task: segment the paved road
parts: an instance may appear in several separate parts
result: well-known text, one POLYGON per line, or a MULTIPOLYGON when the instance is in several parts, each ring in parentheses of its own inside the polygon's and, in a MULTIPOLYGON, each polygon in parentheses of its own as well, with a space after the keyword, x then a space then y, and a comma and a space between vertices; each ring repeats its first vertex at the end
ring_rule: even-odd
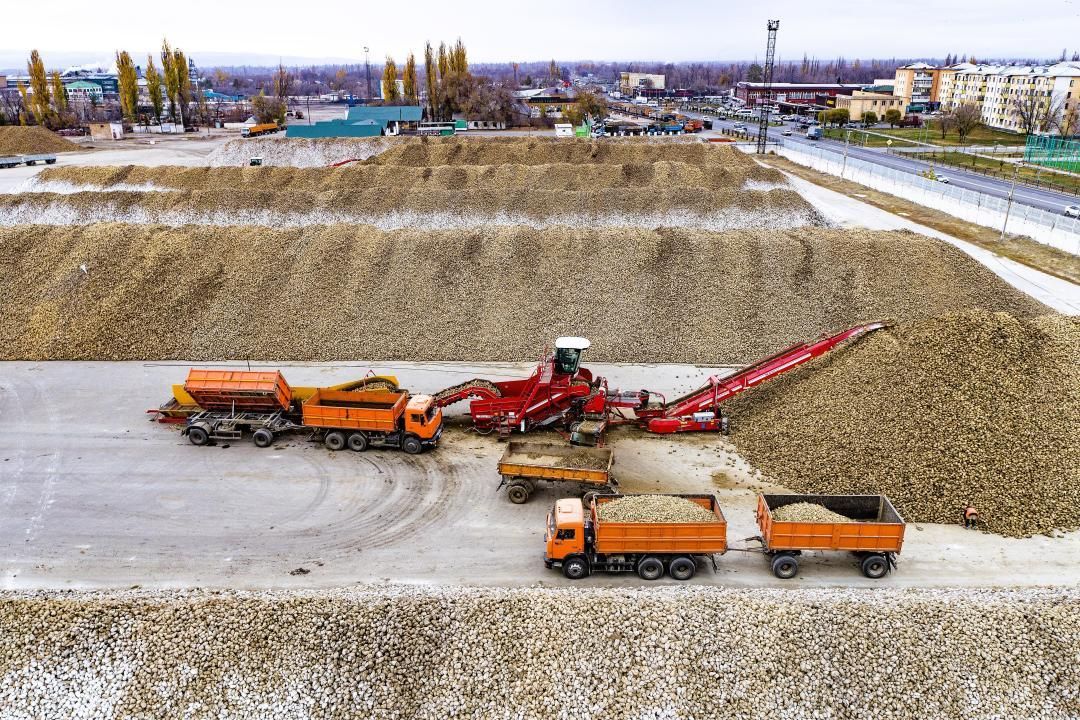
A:
MULTIPOLYGON (((934 167, 936 172, 946 175, 953 186, 980 192, 999 198, 1008 198, 1010 190, 1009 182, 952 167, 944 167, 939 164, 934 167)), ((847 145, 848 156, 911 174, 917 174, 931 167, 931 163, 900 155, 888 153, 883 149, 867 148, 855 145, 847 145)), ((1080 199, 1075 195, 1017 185, 1014 196, 1014 202, 1053 212, 1060 213, 1066 205, 1080 204, 1080 199)), ((816 141, 808 140, 794 124, 789 124, 794 130, 794 134, 786 137, 781 134, 784 128, 774 127, 768 131, 769 141, 781 141, 787 144, 820 146, 843 153, 845 145, 842 141, 825 139, 816 141)), ((720 119, 713 127, 732 128, 737 121, 720 119)), ((756 133, 756 122, 751 120, 744 123, 751 133, 756 133)), ((689 117, 702 117, 699 113, 686 112, 689 117)))
MULTIPOLYGON (((385 581, 479 585, 567 585, 559 572, 545 570, 541 560, 545 514, 560 492, 544 488, 526 505, 512 505, 496 489, 501 442, 454 427, 436 450, 415 457, 391 450, 333 453, 298 436, 284 437, 272 448, 258 449, 248 440, 202 448, 190 446, 175 428, 148 422, 146 414, 186 372, 187 364, 80 362, 0 362, 0 586, 6 589, 104 587, 322 587, 385 581)), ((717 571, 703 565, 693 583, 757 587, 856 587, 1050 585, 1080 582, 1080 533, 1018 540, 965 531, 957 525, 909 526, 899 570, 880 582, 863 579, 848 555, 808 553, 798 582, 775 580, 760 553, 731 552, 718 560, 717 571)), ((770 487, 751 475, 730 444, 711 434, 657 437, 622 427, 609 436, 624 492, 715 492, 725 510, 734 547, 757 532, 754 516, 755 489, 770 487)), ((407 386, 426 392, 462 381, 461 372, 500 378, 528 373, 531 364, 464 367, 451 363, 373 364, 372 370, 397 374, 407 386)), ((674 392, 698 385, 714 369, 689 366, 614 366, 590 365, 622 387, 640 387, 645 379, 660 391, 674 392)), ((296 384, 326 384, 362 375, 362 368, 288 364, 283 371, 296 384)), ((621 587, 640 584, 636 578, 613 575, 591 578, 589 584, 621 587)))

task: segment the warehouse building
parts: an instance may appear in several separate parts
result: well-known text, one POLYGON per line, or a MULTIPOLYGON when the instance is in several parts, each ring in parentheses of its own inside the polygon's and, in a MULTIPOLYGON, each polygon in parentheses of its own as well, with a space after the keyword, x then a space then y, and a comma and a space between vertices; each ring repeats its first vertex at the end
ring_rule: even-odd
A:
POLYGON ((316 122, 312 124, 290 124, 286 129, 286 137, 320 138, 325 137, 375 137, 383 135, 397 135, 404 129, 416 129, 422 118, 423 112, 422 107, 418 106, 356 106, 349 108, 345 118, 316 122))

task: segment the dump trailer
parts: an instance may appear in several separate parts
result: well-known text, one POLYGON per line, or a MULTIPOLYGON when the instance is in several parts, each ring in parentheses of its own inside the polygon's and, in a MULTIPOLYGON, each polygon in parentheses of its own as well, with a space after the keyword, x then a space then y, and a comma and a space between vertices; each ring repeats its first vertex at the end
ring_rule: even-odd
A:
POLYGON ((277 133, 280 129, 276 123, 263 123, 241 128, 241 137, 255 137, 268 134, 277 133))
MULTIPOLYGON (((172 397, 157 407, 146 411, 156 422, 181 424, 186 423, 189 418, 210 408, 203 408, 187 389, 188 383, 172 385, 172 397)), ((330 386, 326 389, 348 391, 357 391, 377 389, 395 391, 399 389, 397 377, 389 375, 384 376, 371 374, 362 378, 330 386)), ((319 388, 312 386, 289 386, 294 406, 302 403, 313 395, 319 388)), ((201 373, 217 373, 230 372, 234 373, 239 371, 192 370, 189 374, 189 379, 200 377, 205 378, 201 373)), ((195 393, 199 394, 199 388, 195 387, 195 393)))
POLYGON ((612 494, 616 492, 617 482, 612 475, 613 454, 610 449, 533 442, 511 441, 507 446, 498 464, 501 481, 497 489, 507 488, 507 499, 516 504, 526 503, 540 482, 576 486, 585 491, 612 494))
POLYGON ((443 430, 443 416, 433 397, 424 395, 409 396, 406 392, 373 391, 355 392, 320 389, 302 404, 302 418, 304 426, 315 429, 329 449, 337 451, 346 448, 362 452, 372 445, 399 448, 410 454, 418 454, 426 448, 436 446, 443 430))
POLYGON ((787 580, 798 574, 798 563, 802 552, 811 550, 848 551, 854 554, 864 575, 873 579, 881 578, 895 567, 895 556, 900 553, 905 531, 905 522, 887 497, 876 495, 792 495, 762 494, 758 497, 756 516, 761 535, 757 540, 761 542, 776 577, 787 580), (817 505, 848 518, 850 522, 783 521, 773 516, 779 509, 797 503, 817 505))
POLYGON ((577 499, 559 499, 548 516, 545 537, 545 567, 560 567, 568 579, 580 579, 594 572, 636 572, 642 580, 657 580, 667 572, 675 580, 689 580, 696 573, 697 559, 725 553, 727 549, 726 522, 715 496, 707 494, 668 496, 688 499, 710 511, 715 518, 707 522, 614 522, 601 520, 599 510, 604 504, 626 496, 596 496, 587 503, 577 499))

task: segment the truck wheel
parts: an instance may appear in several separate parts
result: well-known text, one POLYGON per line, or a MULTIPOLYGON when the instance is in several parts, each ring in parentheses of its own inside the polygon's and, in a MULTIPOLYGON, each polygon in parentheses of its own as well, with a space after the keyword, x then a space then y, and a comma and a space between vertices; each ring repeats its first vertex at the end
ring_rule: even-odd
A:
POLYGON ((195 425, 188 428, 187 434, 190 443, 197 446, 204 446, 208 444, 209 440, 209 434, 206 428, 201 425, 195 425))
POLYGON ((578 557, 574 557, 564 561, 563 568, 563 573, 566 578, 573 580, 580 579, 587 576, 589 573, 588 563, 582 558, 578 557))
POLYGON ((664 573, 664 568, 663 563, 659 558, 653 557, 647 557, 638 564, 638 574, 641 579, 649 581, 653 581, 662 577, 664 573))
POLYGON ((347 441, 349 449, 356 452, 362 452, 366 450, 368 446, 368 438, 362 433, 358 432, 350 434, 347 441))
POLYGON ((798 573, 798 561, 793 555, 778 555, 772 561, 772 571, 777 578, 784 579, 791 579, 798 573))
POLYGON ((419 439, 412 435, 407 435, 402 441, 401 447, 406 453, 414 455, 421 453, 423 449, 423 447, 419 439))
POLYGON ((253 441, 256 446, 260 448, 265 448, 271 446, 274 440, 274 434, 268 429, 264 428, 260 428, 253 433, 253 441))
POLYGON ((889 569, 889 563, 886 557, 882 555, 874 554, 864 558, 861 563, 861 570, 865 577, 872 579, 879 579, 888 573, 889 569))
POLYGON ((529 498, 529 489, 524 485, 520 483, 516 483, 509 486, 507 490, 508 498, 513 504, 523 504, 527 502, 529 498))
POLYGON ((671 561, 668 570, 672 578, 681 581, 685 581, 691 579, 694 575, 696 571, 696 564, 693 559, 686 557, 678 557, 671 561))
POLYGON ((338 451, 342 449, 346 446, 346 439, 344 433, 337 431, 328 432, 324 439, 324 443, 327 448, 333 451, 338 451))

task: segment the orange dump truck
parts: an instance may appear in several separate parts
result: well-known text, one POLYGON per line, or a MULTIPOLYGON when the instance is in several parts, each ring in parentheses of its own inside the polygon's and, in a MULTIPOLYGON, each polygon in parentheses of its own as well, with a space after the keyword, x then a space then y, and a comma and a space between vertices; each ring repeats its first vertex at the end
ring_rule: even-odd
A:
POLYGON ((311 439, 320 440, 333 450, 346 448, 361 452, 370 445, 399 448, 414 454, 436 445, 442 431, 442 413, 430 396, 412 396, 396 387, 396 379, 388 377, 367 378, 328 388, 296 388, 289 385, 280 372, 192 369, 182 388, 174 388, 174 398, 158 409, 158 415, 168 421, 185 422, 183 432, 194 445, 206 445, 212 442, 238 440, 249 432, 256 447, 269 447, 282 432, 306 429, 311 431, 311 439))
POLYGON ((410 396, 402 391, 395 392, 375 390, 360 393, 325 389, 319 389, 302 405, 302 417, 304 425, 324 432, 323 441, 330 450, 340 450, 346 447, 355 451, 362 451, 372 444, 401 449, 410 454, 418 454, 428 447, 436 447, 443 428, 443 416, 433 397, 424 395, 410 396))
POLYGON ((643 580, 657 580, 667 572, 675 580, 689 580, 696 573, 698 557, 722 554, 727 550, 726 521, 714 496, 706 494, 670 496, 688 499, 710 511, 714 518, 707 522, 617 522, 601 520, 599 510, 604 504, 626 496, 596 496, 589 504, 577 499, 559 499, 548 516, 545 537, 545 564, 547 568, 560 567, 567 578, 578 579, 595 572, 636 572, 643 580))
POLYGON ((263 123, 241 128, 241 137, 255 137, 278 132, 281 128, 275 123, 263 123))
POLYGON ((776 576, 782 579, 793 578, 798 572, 799 557, 803 551, 818 550, 849 551, 855 554, 863 574, 869 578, 881 578, 895 566, 895 556, 900 552, 905 532, 905 522, 887 497, 874 495, 794 495, 763 494, 758 497, 756 516, 761 534, 760 539, 776 576), (797 503, 818 505, 849 520, 845 522, 814 522, 777 520, 775 513, 782 508, 797 503))
POLYGON ((587 447, 546 443, 510 441, 499 462, 498 469, 502 478, 498 489, 507 486, 507 499, 516 504, 524 504, 540 482, 576 485, 583 489, 606 493, 614 493, 618 482, 612 477, 613 452, 607 448, 587 447))

